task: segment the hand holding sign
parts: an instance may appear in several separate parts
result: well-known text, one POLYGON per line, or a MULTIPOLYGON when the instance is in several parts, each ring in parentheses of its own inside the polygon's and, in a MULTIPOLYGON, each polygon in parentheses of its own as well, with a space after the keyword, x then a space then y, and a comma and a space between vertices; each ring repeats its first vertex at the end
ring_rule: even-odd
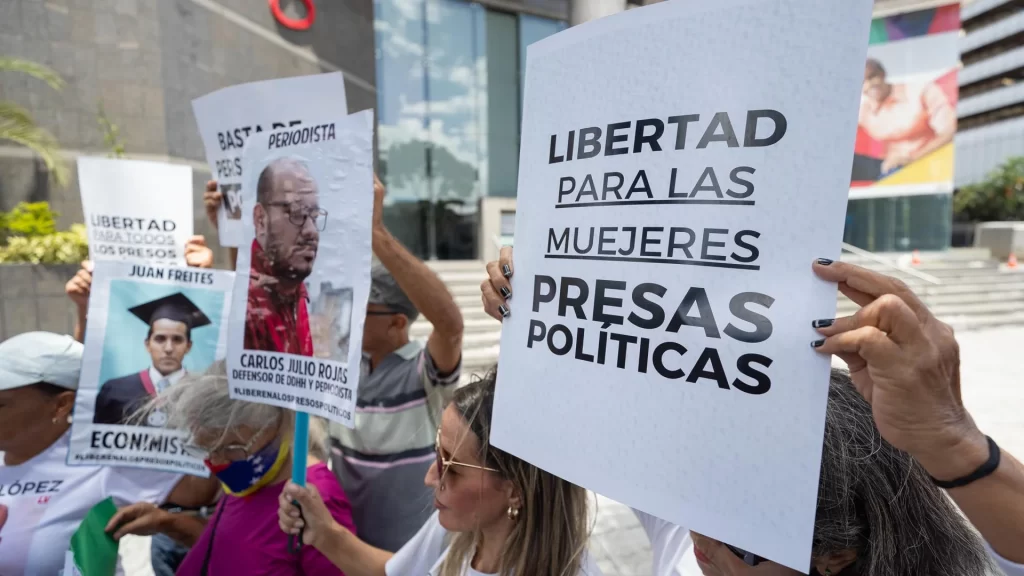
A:
POLYGON ((75 304, 81 312, 87 308, 91 289, 93 265, 91 261, 87 260, 82 262, 81 268, 72 279, 68 281, 65 287, 66 294, 75 304))
POLYGON ((345 530, 335 522, 318 491, 315 485, 301 486, 289 481, 279 496, 279 527, 287 534, 294 536, 302 535, 302 543, 320 549, 326 537, 336 529, 345 530))
POLYGON ((825 338, 812 343, 820 353, 836 355, 848 364, 853 381, 863 396, 871 403, 876 424, 883 437, 894 446, 915 456, 932 475, 940 479, 960 477, 974 469, 978 463, 964 465, 948 455, 951 448, 964 445, 973 446, 983 462, 988 444, 963 406, 960 398, 959 349, 951 328, 938 320, 902 281, 862 268, 840 262, 827 264, 820 261, 814 265, 815 272, 824 280, 838 283, 841 292, 862 307, 855 315, 833 321, 816 321, 815 326, 825 338))
POLYGON ((188 266, 202 268, 212 268, 214 257, 212 250, 206 244, 204 236, 200 235, 195 235, 190 237, 185 246, 185 259, 188 266))
POLYGON ((482 283, 481 288, 483 305, 487 314, 500 321, 510 315, 509 300, 512 294, 510 280, 513 273, 513 266, 512 261, 513 249, 509 245, 501 248, 499 260, 487 264, 488 279, 482 283))
POLYGON ((204 207, 208 218, 216 230, 218 226, 218 218, 217 214, 223 199, 222 193, 218 190, 218 186, 216 180, 211 180, 207 182, 203 197, 204 207))

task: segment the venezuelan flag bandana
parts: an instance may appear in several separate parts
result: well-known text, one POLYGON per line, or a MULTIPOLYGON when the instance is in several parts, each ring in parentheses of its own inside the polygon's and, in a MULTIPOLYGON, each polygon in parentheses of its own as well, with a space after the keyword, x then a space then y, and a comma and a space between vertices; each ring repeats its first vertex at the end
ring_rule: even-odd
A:
POLYGON ((278 442, 273 442, 255 454, 250 455, 247 459, 214 466, 209 460, 205 461, 206 465, 220 482, 225 493, 238 497, 248 496, 270 483, 275 478, 287 461, 290 451, 289 439, 285 438, 278 442))

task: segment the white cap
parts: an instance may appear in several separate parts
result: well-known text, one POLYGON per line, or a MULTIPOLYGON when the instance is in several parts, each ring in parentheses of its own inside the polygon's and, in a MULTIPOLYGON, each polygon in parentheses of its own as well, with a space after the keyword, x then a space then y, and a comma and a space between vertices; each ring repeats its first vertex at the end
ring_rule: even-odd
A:
POLYGON ((28 332, 10 338, 0 344, 0 390, 12 389, 43 382, 77 391, 82 361, 83 345, 69 336, 46 332, 28 332))

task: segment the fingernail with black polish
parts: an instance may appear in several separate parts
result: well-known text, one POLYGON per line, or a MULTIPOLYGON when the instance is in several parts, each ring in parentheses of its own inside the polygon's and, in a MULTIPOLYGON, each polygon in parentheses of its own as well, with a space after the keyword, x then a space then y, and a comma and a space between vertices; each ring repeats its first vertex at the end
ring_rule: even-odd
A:
POLYGON ((824 266, 828 266, 834 263, 834 261, 830 259, 824 258, 820 258, 816 260, 818 264, 824 266))
POLYGON ((509 265, 505 264, 502 267, 503 275, 507 278, 511 277, 512 275, 512 271, 509 265))
POLYGON ((506 307, 502 305, 499 305, 498 310, 500 314, 501 314, 503 318, 507 318, 510 314, 510 310, 506 307))
POLYGON ((502 285, 499 289, 499 290, 502 296, 507 300, 511 297, 511 292, 507 287, 503 286, 502 285))
POLYGON ((825 339, 820 339, 812 342, 811 343, 811 347, 814 348, 819 348, 825 343, 825 339))
POLYGON ((829 327, 833 325, 835 321, 834 319, 820 319, 812 321, 812 327, 817 329, 820 328, 824 328, 829 327))

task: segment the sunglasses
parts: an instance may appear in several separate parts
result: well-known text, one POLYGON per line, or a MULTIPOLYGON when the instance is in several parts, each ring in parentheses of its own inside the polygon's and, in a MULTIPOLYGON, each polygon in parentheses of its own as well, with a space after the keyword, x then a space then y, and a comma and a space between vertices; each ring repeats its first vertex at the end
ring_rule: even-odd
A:
POLYGON ((742 560, 746 564, 753 567, 767 561, 766 559, 750 552, 748 552, 740 548, 727 544, 723 543, 727 549, 731 551, 736 556, 742 560))
POLYGON ((456 466, 492 472, 499 473, 499 470, 493 468, 463 463, 452 460, 448 460, 443 457, 440 440, 440 427, 436 433, 435 442, 436 463, 440 479, 443 479, 449 467, 456 466))

